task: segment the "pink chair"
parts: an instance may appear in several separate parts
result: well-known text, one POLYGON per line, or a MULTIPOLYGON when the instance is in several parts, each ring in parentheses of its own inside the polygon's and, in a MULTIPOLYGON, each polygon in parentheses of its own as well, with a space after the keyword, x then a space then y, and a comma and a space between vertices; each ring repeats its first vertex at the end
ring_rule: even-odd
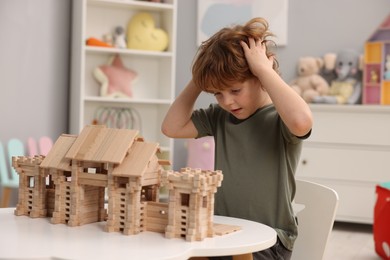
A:
POLYGON ((188 151, 187 166, 193 168, 199 168, 203 170, 214 170, 214 154, 215 146, 213 137, 208 136, 197 139, 192 139, 188 140, 188 151))
POLYGON ((30 137, 27 140, 27 146, 28 154, 29 156, 33 156, 38 155, 37 144, 36 140, 34 138, 30 137))
POLYGON ((42 155, 46 156, 51 149, 53 145, 53 142, 51 138, 46 136, 39 138, 39 154, 42 155))

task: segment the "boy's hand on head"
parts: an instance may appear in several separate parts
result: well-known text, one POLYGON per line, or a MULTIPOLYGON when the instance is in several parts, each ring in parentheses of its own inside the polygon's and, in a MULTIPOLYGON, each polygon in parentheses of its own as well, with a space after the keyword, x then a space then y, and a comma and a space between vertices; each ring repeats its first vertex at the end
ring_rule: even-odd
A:
POLYGON ((264 42, 260 39, 255 40, 254 38, 248 38, 249 46, 246 42, 242 41, 240 43, 244 51, 245 56, 251 71, 255 76, 260 77, 262 69, 263 70, 265 70, 272 69, 274 60, 273 56, 272 56, 268 58, 266 54, 266 46, 264 42))

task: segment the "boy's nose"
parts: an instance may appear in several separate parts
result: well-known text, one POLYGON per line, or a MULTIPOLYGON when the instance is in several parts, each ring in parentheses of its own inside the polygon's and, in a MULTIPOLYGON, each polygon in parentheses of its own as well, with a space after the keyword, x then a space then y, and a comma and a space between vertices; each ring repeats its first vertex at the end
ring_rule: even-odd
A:
POLYGON ((234 103, 234 100, 232 96, 228 95, 226 95, 223 100, 223 104, 226 106, 228 106, 234 103))

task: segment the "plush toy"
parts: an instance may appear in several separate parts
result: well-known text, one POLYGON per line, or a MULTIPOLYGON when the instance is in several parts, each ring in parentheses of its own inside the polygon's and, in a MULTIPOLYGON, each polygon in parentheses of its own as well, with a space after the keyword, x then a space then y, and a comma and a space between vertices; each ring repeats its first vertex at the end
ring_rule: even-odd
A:
POLYGON ((125 35, 125 31, 123 27, 121 26, 116 26, 114 32, 114 46, 117 48, 126 48, 127 44, 126 43, 125 35))
POLYGON ((105 47, 114 47, 108 43, 105 42, 93 37, 86 39, 86 45, 90 46, 105 47))
MULTIPOLYGON (((360 71, 361 59, 360 55, 356 52, 352 50, 343 50, 336 54, 336 58, 334 62, 333 71, 324 71, 328 75, 334 74, 335 79, 331 80, 330 85, 329 94, 327 95, 315 97, 312 102, 314 103, 335 104, 356 104, 361 102, 362 87, 360 79, 361 77, 360 71)), ((328 70, 333 68, 329 65, 328 70)), ((329 55, 334 56, 334 54, 326 54, 329 55)), ((334 60, 333 58, 330 60, 334 60)))
POLYGON ((328 94, 329 89, 329 85, 325 79, 319 74, 323 66, 323 61, 321 58, 317 58, 310 56, 305 57, 301 57, 298 62, 297 70, 298 76, 297 78, 290 82, 291 87, 300 95, 301 95, 306 102, 310 103, 316 97, 328 94))
POLYGON ((100 96, 118 97, 132 97, 132 85, 137 77, 137 73, 135 71, 128 69, 124 66, 122 61, 119 55, 114 55, 109 61, 108 65, 102 65, 96 68, 93 73, 97 81, 101 83, 100 96))
POLYGON ((127 32, 127 47, 130 49, 148 50, 159 51, 164 51, 168 46, 168 37, 167 33, 163 30, 155 27, 155 22, 152 15, 146 12, 142 12, 134 15, 131 19, 128 25, 127 32))

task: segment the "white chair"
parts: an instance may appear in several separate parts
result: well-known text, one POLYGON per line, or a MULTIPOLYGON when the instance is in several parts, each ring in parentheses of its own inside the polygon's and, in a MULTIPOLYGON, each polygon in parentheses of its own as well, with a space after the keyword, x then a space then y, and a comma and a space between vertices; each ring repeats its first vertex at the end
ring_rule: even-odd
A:
POLYGON ((333 226, 339 199, 336 191, 323 185, 303 180, 296 180, 296 188, 295 203, 298 204, 304 205, 304 208, 297 213, 298 225, 298 237, 295 243, 291 260, 304 260, 308 259, 313 260, 322 260, 324 255, 325 251, 333 226))

